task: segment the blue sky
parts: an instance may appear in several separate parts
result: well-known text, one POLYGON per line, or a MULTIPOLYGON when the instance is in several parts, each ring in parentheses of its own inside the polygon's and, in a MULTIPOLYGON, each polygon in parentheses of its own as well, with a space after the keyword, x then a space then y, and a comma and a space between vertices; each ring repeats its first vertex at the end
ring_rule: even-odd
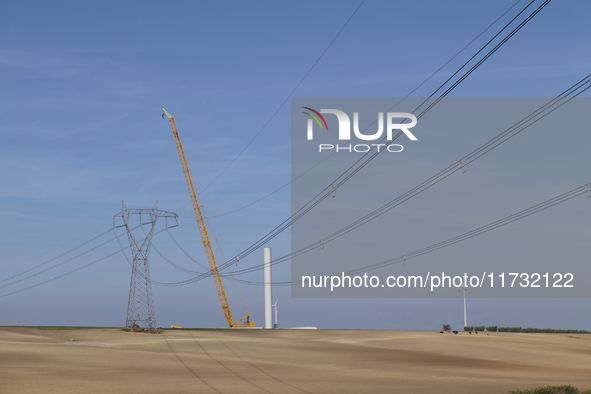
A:
MULTIPOLYGON (((294 88, 359 5, 359 1, 303 2, 100 2, 0 2, 0 70, 2 77, 0 142, 0 236, 2 278, 8 278, 62 253, 110 227, 123 199, 128 206, 147 207, 159 200, 160 208, 180 213, 182 226, 171 231, 185 248, 199 260, 205 261, 168 122, 161 118, 161 106, 175 115, 197 188, 203 191, 259 131, 294 88)), ((293 96, 346 97, 405 96, 516 2, 512 1, 366 1, 293 96)), ((453 92, 453 96, 543 97, 556 95, 589 73, 591 62, 588 47, 591 31, 587 20, 591 3, 582 0, 551 3, 453 92)), ((233 166, 201 194, 226 256, 234 256, 290 215, 290 187, 253 206, 230 215, 215 217, 246 205, 290 181, 290 113, 289 101, 233 166)), ((120 254, 44 286, 0 299, 0 324, 123 325, 125 317, 130 268, 120 254)), ((329 328, 439 328, 442 323, 461 326, 461 306, 458 300, 290 300, 288 288, 276 288, 283 326, 311 325, 329 328)), ((591 328, 589 308, 583 300, 474 300, 475 309, 492 324, 591 328)), ((153 289, 159 325, 221 326, 225 324, 211 280, 184 287, 153 289)), ((500 217, 536 203, 587 181, 559 184, 559 170, 553 179, 535 184, 517 197, 501 200, 490 209, 500 217)), ((115 242, 42 275, 0 290, 1 295, 66 272, 119 249, 115 242)), ((499 23, 412 95, 427 96, 500 27, 499 23)), ((522 136, 506 154, 518 152, 513 165, 528 164, 528 154, 549 149, 550 136, 536 144, 522 136)), ((187 278, 152 251, 152 278, 172 282, 187 278)), ((262 322, 262 288, 243 285, 243 293, 255 319, 262 322)), ((153 243, 179 264, 199 270, 161 233, 153 243)), ((573 167, 567 141, 559 150, 566 168, 577 168, 572 178, 585 173, 579 162, 573 167)), ((289 231, 269 244, 277 255, 289 253, 289 231)), ((226 284, 234 311, 241 316, 240 305, 230 282, 226 284)), ((522 184, 522 179, 510 176, 499 188, 509 190, 522 184)), ((278 267, 273 275, 279 280, 289 280, 289 266, 278 267)), ((504 158, 500 153, 484 167, 489 175, 504 158)), ((411 208, 420 215, 437 214, 418 203, 411 208)), ((575 216, 588 215, 588 205, 574 205, 575 216)), ((469 151, 479 143, 478 139, 459 146, 458 152, 469 151)), ((262 251, 242 264, 251 265, 262 259, 262 251)), ((439 168, 441 162, 425 162, 426 171, 439 168)), ((531 163, 525 177, 540 178, 531 163)), ((572 135, 579 146, 587 142, 579 132, 572 135)), ((526 5, 522 0, 500 23, 526 5)), ((412 186, 420 179, 406 179, 404 184, 412 186)), ((441 204, 453 201, 448 193, 441 204)))

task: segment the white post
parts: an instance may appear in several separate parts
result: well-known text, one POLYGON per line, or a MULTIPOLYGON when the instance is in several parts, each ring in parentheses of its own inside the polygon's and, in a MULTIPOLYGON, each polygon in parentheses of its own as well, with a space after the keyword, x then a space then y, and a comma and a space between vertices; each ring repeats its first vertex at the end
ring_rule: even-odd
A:
POLYGON ((277 299, 275 304, 273 304, 274 310, 274 324, 273 328, 276 329, 278 328, 278 316, 277 318, 278 311, 277 307, 278 299, 277 299))
POLYGON ((467 324, 467 320, 466 305, 466 289, 464 286, 464 325, 466 328, 467 324))
POLYGON ((264 248, 264 302, 265 320, 264 329, 273 329, 272 303, 272 289, 271 285, 272 281, 271 268, 271 248, 264 248))

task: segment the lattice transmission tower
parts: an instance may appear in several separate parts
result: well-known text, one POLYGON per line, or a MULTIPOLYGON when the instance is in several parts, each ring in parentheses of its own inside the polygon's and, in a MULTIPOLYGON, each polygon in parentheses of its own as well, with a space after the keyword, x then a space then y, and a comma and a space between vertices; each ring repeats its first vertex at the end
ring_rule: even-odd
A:
POLYGON ((158 210, 158 202, 150 209, 128 209, 123 201, 122 206, 122 211, 113 217, 113 222, 114 228, 124 227, 126 228, 133 259, 126 323, 125 327, 136 328, 144 327, 157 332, 157 326, 155 314, 150 276, 148 258, 151 244, 158 217, 165 218, 165 224, 166 228, 170 228, 178 226, 178 215, 174 213, 165 211, 158 210), (134 235, 132 230, 145 225, 150 225, 150 230, 145 237, 139 241, 134 235), (139 226, 134 227, 131 215, 137 215, 139 220, 139 226), (174 225, 169 226, 168 221, 169 218, 174 219, 174 225), (142 216, 149 217, 149 221, 143 223, 142 216), (117 225, 118 221, 124 224, 117 225))

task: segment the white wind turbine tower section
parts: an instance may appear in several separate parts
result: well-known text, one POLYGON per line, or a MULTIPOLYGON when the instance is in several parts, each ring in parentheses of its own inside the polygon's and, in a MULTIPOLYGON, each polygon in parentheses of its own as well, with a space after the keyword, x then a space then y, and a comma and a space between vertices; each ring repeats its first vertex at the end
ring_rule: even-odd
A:
POLYGON ((278 310, 277 308, 278 298, 275 303, 272 305, 274 309, 274 327, 272 328, 277 329, 278 327, 278 310))
POLYGON ((271 260, 271 248, 267 247, 264 250, 264 261, 263 265, 264 277, 264 308, 265 318, 264 329, 272 329, 272 283, 271 260))
POLYGON ((463 291, 464 313, 464 327, 467 327, 467 318, 466 299, 466 291, 467 293, 466 286, 466 282, 465 284, 466 278, 462 275, 463 280, 462 281, 462 287, 457 294, 455 298, 457 298, 459 294, 463 291))

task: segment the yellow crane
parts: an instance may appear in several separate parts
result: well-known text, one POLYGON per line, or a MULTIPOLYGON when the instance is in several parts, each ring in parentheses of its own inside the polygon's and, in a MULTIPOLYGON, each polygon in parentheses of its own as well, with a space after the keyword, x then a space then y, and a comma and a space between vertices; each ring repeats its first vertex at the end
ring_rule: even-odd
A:
POLYGON ((250 314, 248 314, 241 319, 235 322, 233 319, 219 272, 209 237, 196 192, 182 145, 173 115, 163 109, 164 112, 168 118, 173 133, 178 154, 194 211, 197 223, 209 265, 224 315, 230 327, 254 327, 254 321, 250 321, 250 314), (243 324, 238 324, 245 321, 243 324))

